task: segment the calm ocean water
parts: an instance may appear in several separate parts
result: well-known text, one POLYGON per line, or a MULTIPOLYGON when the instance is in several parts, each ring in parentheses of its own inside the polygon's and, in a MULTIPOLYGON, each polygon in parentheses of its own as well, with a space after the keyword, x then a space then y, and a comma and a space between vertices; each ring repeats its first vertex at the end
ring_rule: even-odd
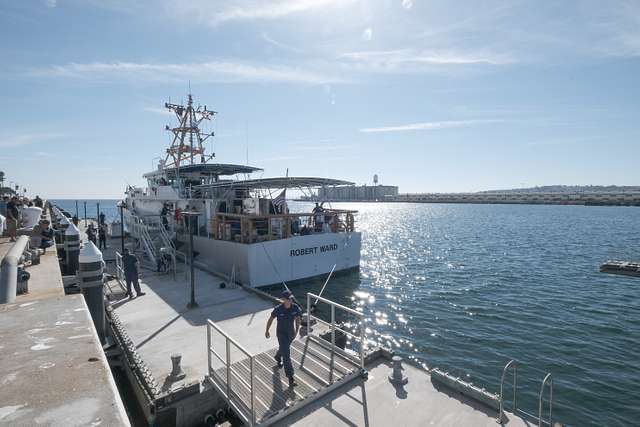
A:
MULTIPOLYGON (((363 234, 361 272, 333 277, 324 295, 344 304, 362 307, 367 317, 370 337, 420 364, 445 369, 494 392, 498 391, 503 366, 510 358, 518 361, 518 406, 536 414, 541 380, 547 371, 554 375, 554 418, 571 425, 616 426, 636 425, 640 417, 640 354, 640 279, 605 275, 598 272, 599 264, 608 259, 637 259, 640 245, 640 208, 563 206, 416 204, 332 204, 336 207, 359 210, 356 226, 363 234)), ((319 292, 323 280, 314 280, 293 289, 300 297, 307 291, 319 292)), ((101 205, 109 217, 116 218, 115 200, 102 200, 101 205)), ((308 210, 308 204, 291 203, 292 210, 308 210)), ((88 216, 95 216, 95 200, 87 204, 88 216)), ((58 203, 71 212, 75 211, 74 201, 58 203)))

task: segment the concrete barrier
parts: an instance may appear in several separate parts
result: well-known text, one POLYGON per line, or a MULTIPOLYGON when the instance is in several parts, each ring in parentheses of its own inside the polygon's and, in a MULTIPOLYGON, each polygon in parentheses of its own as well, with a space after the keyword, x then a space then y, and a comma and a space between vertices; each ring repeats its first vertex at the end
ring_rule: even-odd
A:
POLYGON ((15 302, 17 289, 18 267, 23 254, 28 245, 29 237, 23 235, 18 238, 16 242, 3 258, 0 267, 0 304, 12 303, 15 302))

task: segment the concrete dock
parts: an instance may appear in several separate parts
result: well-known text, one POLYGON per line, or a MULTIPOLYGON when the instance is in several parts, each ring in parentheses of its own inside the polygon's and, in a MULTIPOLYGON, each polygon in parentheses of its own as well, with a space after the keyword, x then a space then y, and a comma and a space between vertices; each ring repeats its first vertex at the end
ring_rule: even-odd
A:
MULTIPOLYGON (((82 294, 65 295, 55 247, 40 257, 41 263, 26 268, 31 275, 28 294, 17 295, 15 303, 0 305, 0 420, 0 425, 13 426, 129 426, 129 421, 82 294)), ((0 238, 0 259, 12 245, 7 238, 0 238)))
MULTIPOLYGON (((298 338, 294 344, 293 357, 300 389, 287 392, 283 373, 276 368, 272 357, 277 346, 275 338, 268 340, 264 337, 265 324, 275 301, 243 288, 219 288, 221 278, 196 270, 198 308, 188 309, 188 283, 183 272, 178 272, 178 279, 174 281, 171 274, 144 271, 141 286, 146 295, 130 300, 113 296, 112 307, 120 325, 126 330, 132 345, 157 384, 156 395, 147 401, 148 407, 154 409, 158 425, 194 425, 227 404, 207 380, 206 323, 209 318, 247 350, 257 356, 256 378, 259 396, 267 410, 256 403, 260 411, 279 410, 304 400, 308 383, 319 377, 301 369, 300 358, 304 352, 304 338, 298 338), (185 377, 176 381, 171 378, 171 354, 180 353, 185 377)), ((379 351, 367 358, 368 379, 358 378, 289 413, 273 425, 322 426, 382 426, 391 423, 404 426, 495 426, 498 415, 497 410, 432 380, 428 372, 408 364, 404 364, 404 372, 408 379, 408 385, 398 387, 390 383, 391 364, 389 352, 379 351)), ((232 358, 240 376, 249 382, 248 365, 240 352, 232 350, 232 358)), ((521 417, 506 412, 503 425, 526 426, 531 424, 521 417)), ((224 352, 224 338, 213 334, 212 347, 224 352)), ((222 364, 213 358, 213 368, 224 379, 222 364)), ((239 378, 234 382, 237 390, 240 383, 239 378)), ((265 416, 264 425, 269 424, 269 418, 265 416)), ((150 409, 146 413, 154 416, 150 409)))

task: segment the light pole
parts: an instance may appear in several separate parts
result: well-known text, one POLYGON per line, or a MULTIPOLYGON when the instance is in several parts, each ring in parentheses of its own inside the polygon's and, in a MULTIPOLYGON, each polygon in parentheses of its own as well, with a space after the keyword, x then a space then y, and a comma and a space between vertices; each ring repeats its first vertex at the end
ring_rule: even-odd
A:
POLYGON ((192 228, 193 220, 200 214, 197 212, 190 211, 182 213, 185 218, 186 226, 187 233, 189 234, 189 253, 188 257, 189 261, 190 281, 190 301, 187 305, 187 308, 190 309, 197 308, 198 305, 195 299, 195 288, 194 267, 193 244, 193 232, 192 228))
POLYGON ((123 202, 122 200, 118 202, 117 207, 119 208, 120 212, 120 224, 121 228, 120 232, 121 236, 121 255, 124 255, 125 243, 124 238, 124 234, 125 232, 124 229, 123 210, 125 206, 124 200, 123 202))

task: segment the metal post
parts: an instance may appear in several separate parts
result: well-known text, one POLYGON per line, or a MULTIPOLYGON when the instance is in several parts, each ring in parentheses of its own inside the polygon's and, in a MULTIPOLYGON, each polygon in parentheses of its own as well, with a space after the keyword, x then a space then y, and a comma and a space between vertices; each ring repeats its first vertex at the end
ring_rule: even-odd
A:
POLYGON ((251 426, 255 426, 255 417, 254 402, 255 398, 254 387, 254 358, 250 356, 250 384, 251 406, 251 426))
POLYGON ((100 225, 100 204, 101 203, 97 202, 97 214, 96 218, 98 222, 98 228, 100 225))
POLYGON ((230 392, 231 365, 230 348, 230 342, 228 338, 229 337, 225 337, 226 347, 226 359, 227 387, 227 398, 230 402, 231 397, 230 392))
POLYGON ((363 371, 364 371, 364 358, 365 336, 365 332, 364 317, 361 317, 360 326, 360 337, 361 341, 360 350, 360 366, 363 371))
POLYGON ((75 214, 76 218, 79 216, 78 203, 77 199, 75 202, 75 214))
POLYGON ((87 214, 86 205, 86 201, 82 202, 84 203, 84 223, 86 229, 87 226, 87 214))
POLYGON ((549 383, 550 396, 549 401, 549 418, 548 423, 550 427, 552 424, 552 408, 553 386, 553 380, 549 372, 543 379, 540 391, 539 400, 538 426, 541 427, 543 423, 542 417, 543 407, 543 399, 544 389, 547 382, 549 383))
POLYGON ((193 241, 192 222, 193 216, 187 213, 186 217, 188 225, 187 228, 189 235, 189 259, 190 281, 190 301, 186 308, 190 309, 199 307, 195 299, 195 285, 194 268, 193 245, 193 241))
POLYGON ((331 306, 331 334, 332 352, 334 351, 335 345, 335 307, 332 303, 331 306))
POLYGON ((211 348, 211 328, 209 324, 207 324, 207 346, 208 366, 208 375, 212 375, 212 369, 211 348))
POLYGON ((124 205, 123 201, 120 201, 118 205, 118 206, 120 210, 120 225, 121 231, 120 229, 121 239, 121 254, 124 254, 125 245, 124 236, 125 231, 124 230, 124 226, 123 213, 124 205))

